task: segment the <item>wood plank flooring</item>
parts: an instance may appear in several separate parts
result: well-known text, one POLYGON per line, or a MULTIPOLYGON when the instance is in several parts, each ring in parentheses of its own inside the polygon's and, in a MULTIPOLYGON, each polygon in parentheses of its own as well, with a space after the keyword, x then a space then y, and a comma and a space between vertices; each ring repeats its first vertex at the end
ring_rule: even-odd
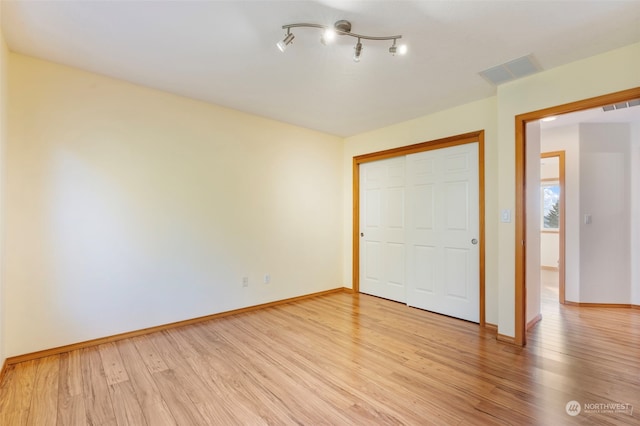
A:
POLYGON ((599 425, 640 425, 640 310, 564 307, 551 303, 543 312, 543 319, 529 334, 528 347, 519 348, 496 342, 495 333, 480 330, 479 326, 366 295, 338 293, 241 314, 18 364, 9 369, 0 387, 0 425, 290 425, 368 425, 377 424, 438 425, 549 425, 582 424, 599 425), (583 411, 575 417, 567 415, 566 404, 573 400, 580 402, 583 411), (610 403, 631 404, 633 413, 599 405, 610 403))

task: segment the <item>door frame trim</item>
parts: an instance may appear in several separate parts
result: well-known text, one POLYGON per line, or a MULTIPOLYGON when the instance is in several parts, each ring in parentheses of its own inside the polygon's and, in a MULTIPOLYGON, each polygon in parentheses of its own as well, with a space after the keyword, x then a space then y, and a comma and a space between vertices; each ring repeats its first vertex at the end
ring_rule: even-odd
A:
POLYGON ((640 98, 640 86, 625 90, 539 110, 515 116, 515 189, 516 193, 515 206, 515 330, 514 344, 520 346, 526 345, 526 288, 525 271, 526 251, 525 246, 526 224, 526 214, 525 191, 526 187, 525 172, 526 124, 546 117, 580 111, 640 98))
POLYGON ((479 292, 480 307, 479 314, 479 325, 485 328, 485 200, 484 145, 484 130, 472 132, 396 148, 365 154, 353 157, 353 209, 352 256, 352 282, 354 292, 359 293, 360 257, 360 168, 360 164, 422 152, 477 142, 478 150, 479 217, 479 292))
POLYGON ((539 156, 542 158, 549 158, 558 157, 558 180, 560 189, 559 208, 560 212, 559 217, 559 243, 558 247, 559 253, 559 259, 558 272, 559 280, 558 284, 559 296, 558 302, 561 304, 565 304, 565 289, 566 267, 565 263, 566 255, 565 249, 566 245, 566 216, 565 167, 565 150, 560 151, 544 152, 539 156))

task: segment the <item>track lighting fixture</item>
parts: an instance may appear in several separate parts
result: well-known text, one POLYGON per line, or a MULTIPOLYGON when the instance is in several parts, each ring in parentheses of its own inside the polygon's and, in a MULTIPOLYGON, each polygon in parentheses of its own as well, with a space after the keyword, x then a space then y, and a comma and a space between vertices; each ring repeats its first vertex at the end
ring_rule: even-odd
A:
POLYGON ((302 23, 283 25, 282 28, 287 30, 285 38, 277 43, 279 49, 284 52, 289 44, 293 41, 294 36, 291 32, 291 28, 318 28, 322 30, 322 34, 320 40, 323 45, 327 45, 334 40, 336 35, 345 35, 357 38, 357 43, 354 48, 353 60, 359 63, 363 47, 361 41, 361 39, 379 41, 392 41, 392 45, 388 50, 393 56, 406 54, 407 50, 406 44, 396 45, 397 40, 403 37, 401 35, 385 36, 368 36, 351 32, 351 22, 344 20, 338 20, 332 27, 318 24, 302 23))
POLYGON ((284 52, 288 46, 288 45, 292 43, 292 42, 295 37, 290 31, 291 30, 287 29, 287 33, 284 39, 278 42, 277 45, 281 52, 284 52))

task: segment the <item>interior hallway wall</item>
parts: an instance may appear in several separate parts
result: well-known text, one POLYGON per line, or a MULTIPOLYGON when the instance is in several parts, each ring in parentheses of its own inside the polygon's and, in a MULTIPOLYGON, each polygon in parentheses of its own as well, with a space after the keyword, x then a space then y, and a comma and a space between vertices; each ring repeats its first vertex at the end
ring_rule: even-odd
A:
MULTIPOLYGON (((540 315, 541 307, 541 288, 540 284, 541 276, 540 270, 541 258, 540 252, 541 238, 540 234, 541 208, 539 185, 533 184, 527 186, 526 199, 527 207, 526 224, 527 257, 525 266, 527 283, 532 283, 526 287, 526 322, 530 323, 540 315)), ((540 155, 541 151, 540 140, 541 133, 540 122, 527 123, 526 129, 527 137, 526 167, 526 181, 534 183, 540 182, 540 155)))
POLYGON ((601 303, 630 304, 631 263, 630 248, 631 221, 630 188, 631 177, 630 170, 630 126, 626 123, 584 123, 579 125, 580 139, 580 296, 581 303, 601 303))
POLYGON ((640 262, 636 261, 640 258, 640 223, 636 219, 640 217, 640 122, 630 124, 630 153, 631 187, 630 186, 631 198, 631 233, 630 237, 631 243, 631 302, 633 305, 640 306, 640 262))

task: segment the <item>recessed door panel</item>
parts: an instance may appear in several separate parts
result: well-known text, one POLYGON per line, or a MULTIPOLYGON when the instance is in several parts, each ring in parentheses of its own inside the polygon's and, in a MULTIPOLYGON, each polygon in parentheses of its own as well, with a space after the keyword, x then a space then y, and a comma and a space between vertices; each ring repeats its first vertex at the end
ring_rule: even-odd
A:
POLYGON ((367 280, 371 280, 380 281, 380 262, 381 258, 380 253, 380 242, 374 241, 367 241, 364 245, 365 273, 365 277, 367 280))
POLYGON ((414 189, 414 196, 412 197, 413 209, 414 209, 415 227, 421 230, 433 230, 434 210, 434 201, 433 199, 434 193, 432 184, 422 184, 420 185, 416 185, 414 189))
POLYGON ((415 261, 415 268, 411 271, 414 275, 411 277, 411 281, 415 283, 415 291, 420 292, 434 293, 434 277, 436 258, 435 260, 436 252, 435 247, 429 246, 415 245, 413 248, 413 254, 415 261))
POLYGON ((366 201, 365 207, 366 215, 366 227, 371 228, 380 228, 380 189, 368 189, 365 197, 366 201))
POLYGON ((385 257, 385 269, 387 270, 388 284, 391 285, 404 288, 405 278, 405 267, 404 269, 405 261, 405 249, 404 244, 396 243, 387 243, 387 253, 385 257))
POLYGON ((388 224, 389 228, 404 230, 404 225, 405 219, 404 215, 405 211, 405 198, 404 196, 405 190, 403 186, 398 188, 388 188, 388 196, 386 209, 388 213, 388 224))
POLYGON ((463 152, 459 153, 444 155, 445 162, 444 168, 444 172, 447 173, 464 172, 469 171, 470 167, 470 157, 469 153, 463 152))
POLYGON ((444 277, 444 294, 448 297, 452 297, 465 300, 469 298, 467 283, 469 279, 467 275, 468 271, 469 254, 469 250, 454 248, 444 248, 444 266, 445 270, 444 277))
POLYGON ((463 181, 459 182, 447 182, 444 184, 445 214, 445 230, 467 230, 469 226, 469 200, 468 181, 463 181))

